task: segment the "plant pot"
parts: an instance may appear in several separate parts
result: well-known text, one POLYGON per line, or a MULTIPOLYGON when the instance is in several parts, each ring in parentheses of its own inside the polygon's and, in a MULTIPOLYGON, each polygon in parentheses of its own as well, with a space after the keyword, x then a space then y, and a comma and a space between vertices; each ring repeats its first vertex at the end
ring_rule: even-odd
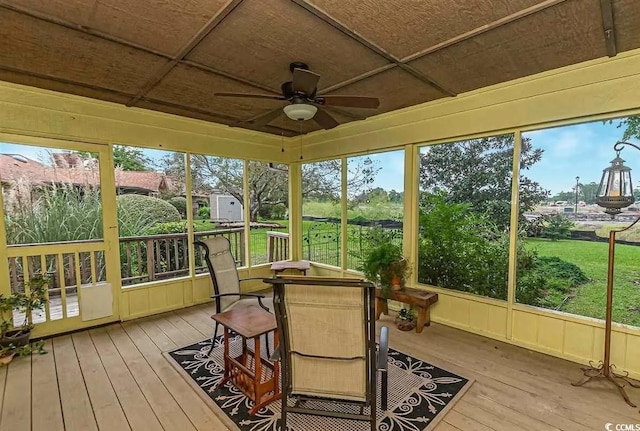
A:
POLYGON ((0 348, 12 346, 16 347, 26 346, 29 342, 31 330, 17 329, 5 332, 4 337, 0 338, 0 348))
POLYGON ((403 290, 402 289, 402 283, 400 278, 398 277, 393 277, 391 281, 391 286, 392 290, 397 291, 403 290))
POLYGON ((414 320, 408 320, 396 319, 396 325, 399 330, 404 331, 409 331, 413 330, 416 326, 416 321, 414 320))
POLYGON ((12 352, 4 356, 0 356, 0 365, 8 365, 12 360, 16 353, 17 352, 12 352))

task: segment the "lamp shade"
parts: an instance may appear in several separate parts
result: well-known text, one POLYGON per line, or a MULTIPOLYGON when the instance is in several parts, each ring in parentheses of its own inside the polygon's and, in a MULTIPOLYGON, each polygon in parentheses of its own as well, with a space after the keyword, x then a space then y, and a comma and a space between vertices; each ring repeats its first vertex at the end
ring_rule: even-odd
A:
POLYGON ((284 107, 283 110, 287 117, 293 120, 299 121, 303 121, 311 119, 315 115, 317 111, 317 107, 313 105, 304 103, 295 103, 284 107))
POLYGON ((620 213, 622 209, 634 203, 633 191, 631 177, 631 169, 624 165, 624 160, 617 154, 615 159, 611 161, 611 165, 603 170, 602 178, 599 187, 596 199, 596 204, 606 209, 605 212, 613 216, 620 213))

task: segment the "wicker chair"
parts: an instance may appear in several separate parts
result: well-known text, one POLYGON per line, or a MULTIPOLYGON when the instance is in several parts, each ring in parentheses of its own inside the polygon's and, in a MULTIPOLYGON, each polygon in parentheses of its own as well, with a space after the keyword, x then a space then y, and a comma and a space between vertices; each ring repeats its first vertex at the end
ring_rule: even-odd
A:
POLYGON ((274 286, 274 304, 280 337, 279 356, 282 372, 282 394, 281 429, 287 429, 287 413, 298 413, 370 421, 372 430, 376 430, 377 376, 381 375, 381 407, 386 410, 387 392, 387 327, 382 327, 379 346, 375 342, 374 285, 360 280, 317 277, 292 277, 264 279, 274 286), (350 409, 333 408, 339 405, 348 406, 354 404, 350 409), (370 407, 367 415, 365 407, 370 407))
MULTIPOLYGON (((261 294, 240 292, 240 283, 249 280, 262 280, 263 277, 246 278, 240 279, 237 271, 236 264, 230 249, 230 242, 226 237, 217 236, 208 239, 198 240, 194 244, 203 248, 205 252, 205 259, 212 281, 214 292, 211 298, 216 300, 216 314, 239 307, 258 305, 267 311, 273 310, 273 300, 261 294)), ((216 321, 209 354, 213 348, 219 324, 216 321)), ((269 355, 269 342, 267 342, 267 352, 269 355)))

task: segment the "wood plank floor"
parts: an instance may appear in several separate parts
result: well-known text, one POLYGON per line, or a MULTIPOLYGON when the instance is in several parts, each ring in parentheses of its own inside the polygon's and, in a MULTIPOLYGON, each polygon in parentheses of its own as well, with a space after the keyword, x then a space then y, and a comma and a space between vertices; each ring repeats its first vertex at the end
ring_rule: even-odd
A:
MULTIPOLYGON (((7 367, 0 368, 0 431, 55 430, 187 430, 224 430, 228 429, 163 357, 161 352, 208 337, 212 328, 210 316, 214 308, 207 305, 47 340, 48 355, 16 359, 7 367)), ((383 317, 382 323, 390 327, 390 343, 392 347, 476 380, 470 389, 436 427, 434 431, 515 430, 540 431, 581 431, 604 430, 606 423, 640 424, 640 413, 623 402, 615 389, 602 382, 593 382, 579 389, 569 384, 580 377, 579 365, 436 324, 419 334, 397 331, 389 318, 383 317)), ((640 402, 640 390, 631 390, 630 394, 636 402, 640 402)))

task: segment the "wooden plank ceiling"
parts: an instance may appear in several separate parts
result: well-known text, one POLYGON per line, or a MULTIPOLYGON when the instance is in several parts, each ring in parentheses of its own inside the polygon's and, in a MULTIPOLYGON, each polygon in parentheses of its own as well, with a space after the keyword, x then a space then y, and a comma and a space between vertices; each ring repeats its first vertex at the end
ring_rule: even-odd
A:
POLYGON ((317 95, 354 95, 379 97, 379 109, 323 108, 341 124, 375 115, 576 63, 640 47, 640 0, 179 0, 0 0, 0 79, 234 126, 290 136, 321 129, 314 121, 295 122, 280 114, 267 125, 258 127, 250 122, 288 103, 279 100, 216 97, 215 92, 280 94, 280 84, 291 79, 289 63, 299 61, 307 63, 311 70, 321 75, 317 95))

